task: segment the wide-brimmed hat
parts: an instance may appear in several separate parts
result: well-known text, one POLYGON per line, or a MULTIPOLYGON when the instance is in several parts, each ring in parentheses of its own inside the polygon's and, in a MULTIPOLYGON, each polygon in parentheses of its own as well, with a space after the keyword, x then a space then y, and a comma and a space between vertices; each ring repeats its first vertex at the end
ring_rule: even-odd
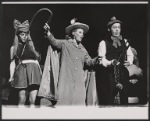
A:
POLYGON ((14 22, 14 28, 16 29, 16 33, 21 32, 29 32, 29 24, 28 20, 27 20, 22 23, 15 19, 14 22))
POLYGON ((84 34, 88 32, 89 28, 89 26, 85 24, 79 22, 75 22, 76 20, 77 19, 72 19, 71 21, 71 25, 68 26, 68 28, 67 26, 65 30, 66 34, 70 35, 69 34, 73 31, 72 30, 80 28, 84 30, 84 34))
POLYGON ((118 23, 122 24, 123 23, 119 20, 117 20, 115 16, 113 16, 110 21, 109 21, 107 25, 108 27, 114 24, 114 23, 118 23))

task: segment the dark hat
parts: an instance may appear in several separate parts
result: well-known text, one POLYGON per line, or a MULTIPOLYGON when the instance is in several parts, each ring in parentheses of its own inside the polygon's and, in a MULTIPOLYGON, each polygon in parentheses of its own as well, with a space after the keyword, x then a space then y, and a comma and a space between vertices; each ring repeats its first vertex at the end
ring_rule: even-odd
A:
POLYGON ((114 15, 108 23, 107 26, 110 26, 114 24, 114 23, 118 23, 122 24, 122 23, 119 19, 118 21, 114 15))
POLYGON ((72 33, 72 30, 80 28, 84 30, 84 34, 88 32, 89 28, 89 26, 85 24, 79 22, 75 22, 76 20, 77 19, 72 19, 71 21, 71 25, 68 25, 70 26, 66 27, 65 31, 67 35, 68 34, 69 35, 71 31, 72 33))
POLYGON ((17 20, 15 18, 14 23, 14 28, 16 29, 16 33, 21 32, 29 32, 29 24, 28 20, 24 21, 22 24, 17 20))

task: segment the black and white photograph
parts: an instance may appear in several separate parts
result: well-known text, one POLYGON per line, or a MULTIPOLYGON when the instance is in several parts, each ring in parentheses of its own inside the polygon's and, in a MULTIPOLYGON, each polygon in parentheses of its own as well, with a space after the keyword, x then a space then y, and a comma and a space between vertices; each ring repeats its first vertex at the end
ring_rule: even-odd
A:
POLYGON ((1 30, 0 49, 0 70, 1 92, 1 119, 35 119, 39 120, 44 119, 110 119, 149 119, 149 43, 149 5, 148 1, 62 1, 8 1, 1 1, 1 11, 0 26, 1 30))

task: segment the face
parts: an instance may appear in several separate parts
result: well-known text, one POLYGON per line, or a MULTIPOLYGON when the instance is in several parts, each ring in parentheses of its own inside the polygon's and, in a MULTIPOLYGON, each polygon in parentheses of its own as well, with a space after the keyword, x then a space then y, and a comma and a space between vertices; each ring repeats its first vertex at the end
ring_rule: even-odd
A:
POLYGON ((19 35, 19 39, 23 42, 26 42, 27 38, 27 33, 23 32, 22 31, 19 35))
POLYGON ((82 29, 76 29, 76 30, 72 32, 72 33, 74 37, 74 40, 75 38, 77 42, 81 42, 83 37, 84 37, 84 30, 82 29))
POLYGON ((111 26, 111 30, 112 36, 120 36, 121 31, 121 27, 120 23, 115 23, 111 26))

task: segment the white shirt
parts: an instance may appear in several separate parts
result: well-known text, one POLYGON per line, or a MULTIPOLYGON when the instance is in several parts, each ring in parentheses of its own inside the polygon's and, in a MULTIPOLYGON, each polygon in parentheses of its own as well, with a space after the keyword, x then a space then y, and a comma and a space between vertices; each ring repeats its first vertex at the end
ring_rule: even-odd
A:
MULTIPOLYGON (((104 40, 103 40, 99 43, 98 52, 98 56, 102 57, 100 64, 101 64, 105 67, 107 67, 111 65, 111 61, 113 60, 107 60, 106 57, 106 44, 104 40)), ((131 49, 130 45, 126 52, 127 56, 127 61, 131 64, 129 65, 133 64, 133 60, 134 56, 131 50, 131 49)), ((129 44, 125 38, 124 40, 126 44, 127 47, 129 44)))

